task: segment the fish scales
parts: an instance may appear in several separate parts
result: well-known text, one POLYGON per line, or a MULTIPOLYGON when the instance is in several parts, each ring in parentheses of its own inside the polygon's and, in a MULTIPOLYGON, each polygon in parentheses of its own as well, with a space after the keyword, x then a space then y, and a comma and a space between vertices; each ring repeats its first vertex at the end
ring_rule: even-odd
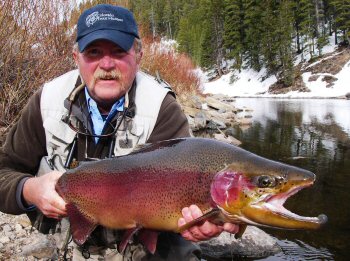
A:
POLYGON ((326 217, 311 218, 301 217, 286 211, 282 205, 287 198, 302 188, 311 185, 315 179, 315 175, 311 172, 263 158, 237 147, 210 139, 198 138, 184 138, 180 139, 169 140, 148 145, 136 152, 125 156, 83 164, 75 169, 67 171, 58 181, 56 189, 67 203, 68 214, 72 227, 73 238, 80 244, 84 242, 97 224, 114 229, 131 229, 139 227, 154 230, 182 231, 177 224, 182 208, 195 204, 199 206, 213 222, 247 223, 257 225, 287 228, 307 228, 314 229, 320 227, 325 221, 326 217), (84 220, 84 229, 79 224, 80 220, 84 220))

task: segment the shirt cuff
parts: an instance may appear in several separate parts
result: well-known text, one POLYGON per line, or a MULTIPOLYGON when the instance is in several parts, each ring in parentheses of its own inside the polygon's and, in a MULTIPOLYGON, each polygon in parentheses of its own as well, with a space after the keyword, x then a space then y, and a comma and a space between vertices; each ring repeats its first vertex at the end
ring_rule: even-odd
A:
POLYGON ((18 184, 16 192, 16 201, 20 209, 26 211, 32 211, 36 209, 36 207, 37 206, 33 205, 28 206, 28 205, 25 201, 23 197, 23 188, 25 181, 31 177, 25 177, 27 178, 23 178, 18 184))

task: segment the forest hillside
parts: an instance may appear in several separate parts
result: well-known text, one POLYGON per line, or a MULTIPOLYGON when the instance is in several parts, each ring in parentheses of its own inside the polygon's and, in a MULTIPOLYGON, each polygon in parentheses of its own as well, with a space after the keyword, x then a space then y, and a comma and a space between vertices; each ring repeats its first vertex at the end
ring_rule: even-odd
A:
POLYGON ((276 79, 273 91, 278 92, 282 89, 288 90, 299 83, 301 71, 298 62, 311 64, 324 56, 323 49, 330 41, 340 48, 348 49, 350 22, 350 0, 223 0, 94 0, 48 1, 14 0, 12 1, 0 1, 0 20, 2 25, 0 29, 0 130, 5 131, 15 122, 31 94, 47 81, 75 67, 71 57, 72 44, 75 40, 75 25, 81 12, 90 6, 101 3, 107 3, 125 6, 133 11, 138 22, 143 41, 144 53, 142 69, 154 75, 158 74, 168 82, 178 94, 189 93, 201 93, 201 81, 193 70, 198 67, 207 72, 211 72, 211 77, 216 78, 233 71, 251 70, 255 72, 263 71, 262 80, 272 77, 276 79), (161 39, 173 39, 177 43, 175 51, 163 48, 161 39))

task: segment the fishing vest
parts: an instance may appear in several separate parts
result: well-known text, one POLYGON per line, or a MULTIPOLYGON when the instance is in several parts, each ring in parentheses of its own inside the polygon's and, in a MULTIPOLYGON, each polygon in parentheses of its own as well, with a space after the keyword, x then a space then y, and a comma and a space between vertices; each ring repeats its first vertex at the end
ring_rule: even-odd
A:
MULTIPOLYGON (((70 146, 76 136, 76 132, 71 129, 62 119, 69 112, 64 106, 64 101, 73 90, 79 76, 78 70, 73 70, 63 75, 44 85, 41 97, 41 114, 46 137, 46 146, 49 160, 55 163, 54 157, 59 156, 61 163, 66 161, 70 146)), ((159 82, 151 76, 143 72, 138 72, 136 76, 136 87, 135 102, 136 108, 135 115, 127 125, 122 123, 116 134, 116 141, 114 151, 114 156, 119 156, 129 154, 137 145, 145 143, 150 136, 154 128, 159 112, 162 103, 166 95, 171 89, 165 88, 165 84, 159 82), (125 138, 132 143, 127 146, 121 146, 125 138)), ((64 171, 61 167, 56 169, 64 171)))

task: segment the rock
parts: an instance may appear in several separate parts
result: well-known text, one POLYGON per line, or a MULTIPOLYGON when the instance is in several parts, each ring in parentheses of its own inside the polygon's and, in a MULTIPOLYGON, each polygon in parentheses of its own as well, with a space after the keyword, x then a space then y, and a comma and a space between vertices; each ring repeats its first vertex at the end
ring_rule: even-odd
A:
POLYGON ((23 229, 21 225, 17 223, 15 226, 15 230, 17 234, 18 233, 22 231, 23 229))
POLYGON ((191 131, 196 131, 199 130, 195 128, 194 118, 193 118, 188 115, 186 115, 187 120, 189 124, 189 127, 191 131))
POLYGON ((207 124, 207 129, 215 130, 220 129, 224 129, 226 128, 226 124, 222 121, 219 119, 212 118, 212 120, 211 118, 207 124))
POLYGON ((334 81, 335 82, 339 79, 335 77, 330 75, 327 75, 323 77, 322 80, 322 81, 326 81, 327 83, 326 87, 329 88, 333 86, 334 85, 334 81))
POLYGON ((206 115, 203 111, 200 111, 196 113, 194 119, 194 125, 196 126, 194 126, 197 130, 206 128, 207 123, 208 119, 206 115))
POLYGON ((5 244, 9 242, 10 242, 10 238, 6 236, 2 236, 1 238, 0 236, 0 243, 5 244))
POLYGON ((182 108, 185 114, 186 115, 191 116, 193 119, 197 113, 201 111, 200 109, 195 108, 187 106, 184 106, 183 104, 182 108))
POLYGON ((33 256, 37 258, 47 258, 55 260, 57 257, 56 243, 54 239, 50 236, 47 236, 42 234, 38 234, 38 235, 33 236, 29 239, 28 244, 23 247, 22 249, 21 256, 26 257, 33 256))
POLYGON ((248 118, 244 117, 242 118, 238 118, 237 121, 240 126, 244 126, 251 125, 252 123, 252 118, 248 118))
POLYGON ((191 103, 193 107, 198 109, 202 109, 202 102, 200 98, 197 96, 193 95, 189 97, 189 99, 190 105, 191 103))
POLYGON ((241 142, 233 137, 231 136, 226 136, 225 134, 221 133, 216 133, 212 136, 217 140, 221 141, 237 146, 241 145, 241 142))
POLYGON ((21 215, 17 220, 17 221, 22 227, 26 229, 27 228, 31 228, 31 223, 29 219, 26 215, 21 215))
POLYGON ((211 239, 211 240, 198 243, 201 248, 203 252, 204 258, 217 258, 221 259, 237 257, 258 258, 262 258, 270 256, 275 254, 281 251, 281 249, 278 245, 276 240, 266 233, 260 229, 252 226, 248 226, 241 239, 235 239, 233 235, 225 232, 220 235, 219 237, 211 239))
POLYGON ((12 231, 12 230, 10 225, 6 224, 7 225, 4 225, 2 229, 3 231, 3 233, 7 234, 8 233, 12 231))
POLYGON ((317 75, 311 75, 308 80, 309 82, 316 81, 317 81, 317 79, 321 76, 317 75))
POLYGON ((350 99, 350 92, 346 94, 345 95, 346 99, 350 99))
POLYGON ((226 103, 220 101, 212 97, 206 97, 205 101, 208 106, 217 110, 221 110, 230 111, 235 111, 235 108, 233 106, 226 103))

